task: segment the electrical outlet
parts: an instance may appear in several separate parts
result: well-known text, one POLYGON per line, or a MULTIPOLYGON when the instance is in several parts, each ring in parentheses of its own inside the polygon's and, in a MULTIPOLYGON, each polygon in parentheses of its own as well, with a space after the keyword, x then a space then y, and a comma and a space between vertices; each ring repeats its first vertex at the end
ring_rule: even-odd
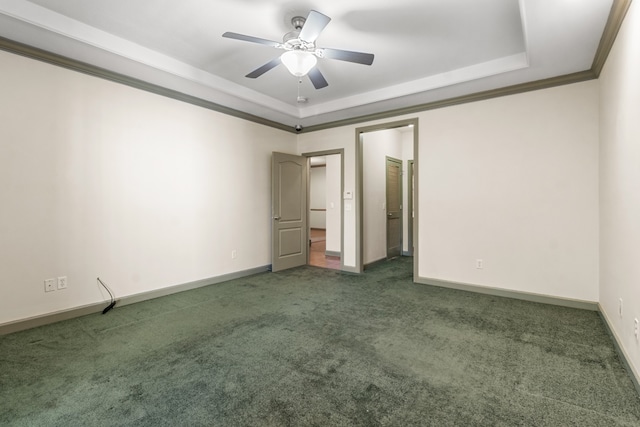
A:
POLYGON ((639 326, 639 322, 638 318, 635 318, 634 321, 634 334, 637 341, 638 341, 640 337, 639 338, 640 331, 639 326))
POLYGON ((44 288, 45 292, 50 292, 55 290, 56 283, 56 279, 52 279, 46 279, 44 282, 44 288))
POLYGON ((235 249, 234 248, 231 252, 231 257, 232 259, 236 259, 237 257, 237 250, 235 249))
POLYGON ((67 278, 66 276, 62 276, 57 278, 57 289, 59 290, 68 288, 67 287, 67 278))
POLYGON ((623 300, 621 297, 619 300, 619 315, 621 319, 623 316, 623 300))
POLYGON ((483 260, 481 259, 477 259, 476 262, 476 269, 483 269, 483 260))

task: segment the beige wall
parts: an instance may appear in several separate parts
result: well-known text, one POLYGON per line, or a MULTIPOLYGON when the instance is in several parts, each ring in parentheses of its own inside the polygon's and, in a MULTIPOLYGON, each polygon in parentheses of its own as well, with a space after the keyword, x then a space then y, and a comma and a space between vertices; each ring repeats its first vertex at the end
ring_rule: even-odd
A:
POLYGON ((97 287, 97 276, 109 284, 119 298, 270 264, 270 159, 272 151, 294 152, 296 136, 187 104, 0 51, 0 201, 0 324, 16 320, 104 301, 107 296, 97 287), (68 289, 44 294, 43 279, 67 275, 68 289), (231 259, 231 249, 237 250, 237 259, 231 259))
MULTIPOLYGON (((110 284, 120 297, 269 264, 270 260, 270 152, 277 151, 302 153, 344 148, 344 190, 355 192, 356 128, 385 122, 379 121, 298 135, 290 134, 116 84, 1 52, 0 113, 3 125, 0 129, 0 194, 7 208, 0 211, 3 236, 0 246, 2 272, 0 323, 96 302, 105 298, 95 283, 98 275, 110 284), (69 290, 43 293, 44 278, 68 275, 69 290), (231 260, 231 249, 237 249, 238 258, 231 260)), ((419 276, 477 285, 598 302, 598 82, 592 81, 394 118, 388 121, 419 117, 419 151, 415 157, 419 165, 419 276), (474 268, 477 258, 484 259, 484 270, 474 268)), ((356 266, 356 197, 344 201, 344 263, 347 268, 356 266)))
POLYGON ((422 277, 594 302, 598 300, 598 87, 596 80, 426 112, 420 115, 419 176, 419 273, 422 277), (476 259, 483 259, 484 269, 476 269, 476 259))
MULTIPOLYGON (((419 273, 421 277, 593 302, 598 301, 598 82, 592 81, 394 118, 388 122, 414 117, 419 117, 419 259, 419 273), (483 270, 475 269, 476 259, 484 260, 483 270)), ((385 122, 378 121, 299 135, 299 152, 345 148, 345 191, 355 191, 355 128, 385 122)), ((345 210, 345 266, 356 266, 355 212, 345 210)))
POLYGON ((640 347, 638 339, 634 335, 634 318, 640 319, 640 5, 633 1, 600 78, 600 218, 601 235, 600 254, 600 304, 635 372, 636 378, 640 381, 640 347), (619 299, 623 299, 623 316, 618 315, 619 299))

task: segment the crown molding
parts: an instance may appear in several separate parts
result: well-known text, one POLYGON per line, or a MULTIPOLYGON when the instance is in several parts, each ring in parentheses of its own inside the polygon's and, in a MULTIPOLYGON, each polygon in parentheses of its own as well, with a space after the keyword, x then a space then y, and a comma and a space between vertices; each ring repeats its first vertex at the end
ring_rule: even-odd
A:
POLYGON ((617 36, 629 8, 633 0, 613 0, 612 6, 591 69, 579 72, 506 87, 448 99, 427 103, 414 106, 325 123, 304 128, 303 133, 317 131, 342 126, 350 125, 416 113, 429 110, 505 96, 580 82, 599 78, 600 74, 617 36))
POLYGON ((152 93, 188 103, 231 116, 293 133, 296 133, 290 126, 218 104, 207 100, 137 79, 80 61, 8 39, 0 37, 0 49, 12 53, 78 72, 125 85, 152 93))
POLYGON ((633 0, 614 0, 605 28, 593 61, 592 70, 597 78, 599 77, 614 43, 627 12, 633 0))
POLYGON ((302 133, 318 131, 326 129, 401 116, 436 109, 485 100, 564 85, 595 79, 596 77, 592 70, 587 70, 579 72, 510 86, 432 102, 393 110, 325 123, 304 128, 302 133))
MULTIPOLYGON (((585 81, 598 78, 623 22, 632 0, 614 0, 591 69, 579 72, 510 86, 442 100, 340 120, 305 127, 301 133, 307 133, 337 127, 384 119, 467 103, 476 102, 489 99, 585 81)), ((75 60, 31 46, 0 37, 0 49, 19 55, 118 83, 205 108, 228 115, 292 133, 297 133, 291 126, 231 108, 194 96, 185 94, 175 90, 169 89, 83 62, 75 60)))

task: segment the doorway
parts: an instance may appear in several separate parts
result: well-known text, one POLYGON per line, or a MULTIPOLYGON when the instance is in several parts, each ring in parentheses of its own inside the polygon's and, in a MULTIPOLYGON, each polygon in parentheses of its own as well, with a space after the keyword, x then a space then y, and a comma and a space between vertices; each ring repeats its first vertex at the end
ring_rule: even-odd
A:
POLYGON ((309 160, 308 200, 309 250, 308 264, 317 267, 339 270, 343 268, 342 244, 343 238, 342 197, 343 187, 343 149, 330 151, 309 153, 302 154, 309 160))
MULTIPOLYGON (((356 239, 356 262, 359 273, 372 264, 397 256, 417 256, 417 249, 414 245, 417 232, 417 221, 412 213, 417 210, 417 201, 413 197, 416 185, 413 179, 417 172, 417 163, 413 156, 417 154, 418 132, 418 118, 360 128, 356 129, 356 185, 358 197, 356 201, 357 216, 356 239), (395 158, 401 162, 396 167, 396 173, 400 175, 399 192, 402 196, 397 206, 390 206, 386 191, 387 157, 395 158), (400 241, 391 242, 387 229, 389 213, 395 221, 395 225, 402 230, 400 241), (393 252, 387 253, 389 248, 393 248, 393 252), (411 170, 411 175, 405 172, 411 170)), ((417 263, 414 262, 414 278, 417 278, 417 263)))
POLYGON ((402 181, 402 160, 387 156, 385 169, 386 173, 385 179, 386 183, 386 210, 387 214, 386 219, 386 247, 387 259, 395 258, 402 255, 403 237, 403 218, 402 214, 403 204, 402 181))

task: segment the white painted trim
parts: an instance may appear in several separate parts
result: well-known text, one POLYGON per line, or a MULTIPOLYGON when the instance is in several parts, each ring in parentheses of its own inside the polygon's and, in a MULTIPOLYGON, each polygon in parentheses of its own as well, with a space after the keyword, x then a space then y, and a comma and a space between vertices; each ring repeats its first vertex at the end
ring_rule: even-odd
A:
POLYGON ((526 61, 529 67, 530 63, 529 54, 530 50, 529 31, 527 21, 527 12, 525 4, 526 0, 518 0, 519 4, 520 15, 522 32, 524 41, 525 49, 526 61))

